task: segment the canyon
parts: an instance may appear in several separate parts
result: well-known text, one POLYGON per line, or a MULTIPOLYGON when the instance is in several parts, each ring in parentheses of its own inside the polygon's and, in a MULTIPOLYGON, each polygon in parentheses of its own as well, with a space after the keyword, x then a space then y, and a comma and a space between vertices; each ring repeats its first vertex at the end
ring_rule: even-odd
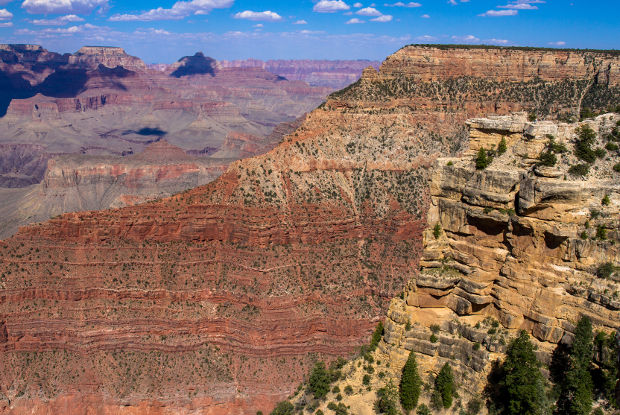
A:
MULTIPOLYGON (((23 228, 0 244, 1 279, 0 284, 0 408, 7 413, 87 413, 100 407, 109 412, 130 414, 160 412, 224 414, 265 412, 291 394, 318 358, 329 360, 354 353, 366 340, 376 323, 389 315, 380 350, 395 361, 409 347, 425 351, 431 365, 438 358, 425 339, 430 321, 441 321, 440 357, 469 349, 448 335, 483 317, 495 317, 506 331, 523 327, 549 346, 570 334, 575 315, 585 309, 599 327, 617 328, 617 301, 592 281, 592 268, 602 261, 618 261, 618 249, 608 241, 576 241, 575 234, 586 223, 582 210, 608 191, 614 204, 594 224, 610 229, 608 239, 618 238, 617 172, 606 168, 573 186, 586 190, 582 196, 556 176, 531 175, 527 166, 551 129, 542 128, 560 115, 578 116, 584 105, 598 111, 617 104, 620 93, 620 59, 615 52, 420 46, 412 45, 395 52, 376 69, 367 67, 358 82, 331 95, 271 151, 230 164, 216 181, 164 199, 116 209, 71 213, 23 228), (471 152, 505 135, 511 151, 482 173, 473 169, 471 152), (533 142, 524 144, 519 137, 531 129, 523 117, 478 119, 488 114, 505 115, 522 110, 542 120, 531 127, 533 142), (538 272, 528 261, 547 256, 553 259, 538 272), (439 222, 443 233, 435 241, 427 228, 439 222), (420 322, 407 332, 405 317, 420 322), (501 168, 514 160, 518 166, 506 173, 501 168), (539 307, 530 301, 545 292, 539 307), (537 285, 527 284, 530 273, 536 276, 537 285)), ((476 354, 473 363, 463 360, 465 374, 471 366, 483 373, 486 360, 476 354)), ((481 337, 482 353, 501 350, 481 337)), ((555 129, 558 138, 569 140, 572 129, 555 129)), ((598 118, 597 129, 609 128, 598 118)))

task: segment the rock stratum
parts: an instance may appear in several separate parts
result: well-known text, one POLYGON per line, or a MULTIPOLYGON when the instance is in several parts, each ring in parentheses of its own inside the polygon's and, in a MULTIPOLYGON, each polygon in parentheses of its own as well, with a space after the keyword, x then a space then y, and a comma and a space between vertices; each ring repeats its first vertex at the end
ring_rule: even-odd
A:
POLYGON ((359 79, 364 69, 371 66, 378 70, 381 63, 377 61, 363 60, 275 60, 262 61, 255 59, 223 61, 219 63, 224 67, 235 68, 233 67, 246 68, 260 68, 284 77, 290 80, 300 80, 314 86, 323 86, 338 89, 343 88, 359 79))
MULTIPOLYGON (((329 97, 326 103, 310 113, 300 127, 269 153, 233 163, 216 181, 163 200, 106 211, 74 213, 23 228, 14 236, 1 242, 0 259, 3 269, 0 293, 0 355, 2 404, 6 413, 85 413, 99 407, 114 413, 251 413, 269 410, 275 402, 290 394, 317 357, 329 358, 350 353, 365 341, 373 325, 386 314, 391 299, 433 259, 422 243, 429 205, 431 218, 436 217, 437 185, 428 186, 437 156, 455 155, 466 149, 469 136, 465 120, 488 113, 506 114, 520 109, 543 114, 546 108, 577 113, 585 101, 598 110, 618 101, 617 56, 603 52, 547 51, 491 48, 470 50, 409 46, 388 58, 378 71, 368 68, 357 83, 329 97), (539 66, 542 77, 530 79, 528 71, 505 80, 493 64, 500 55, 507 65, 539 66), (455 57, 470 53, 470 59, 457 59, 451 70, 429 79, 422 62, 443 61, 447 66, 451 52, 455 57), (542 69, 555 64, 552 77, 542 69)), ((481 287, 473 282, 468 295, 450 285, 416 291, 417 307, 438 291, 437 308, 466 314, 495 307, 489 283, 481 287)), ((525 301, 507 281, 500 306, 505 307, 503 325, 518 325, 525 313, 518 314, 510 301, 525 301)), ((394 322, 386 336, 386 344, 400 344, 394 302, 389 313, 394 322)), ((490 247, 491 256, 482 269, 492 271, 504 251, 490 247)), ((603 304, 595 308, 601 322, 608 324, 613 311, 603 304)), ((455 246, 451 250, 471 268, 477 268, 476 255, 459 257, 455 246)), ((551 320, 549 332, 563 323, 551 320)), ((546 323, 530 325, 545 331, 546 323)), ((484 282, 493 279, 481 272, 484 282)))

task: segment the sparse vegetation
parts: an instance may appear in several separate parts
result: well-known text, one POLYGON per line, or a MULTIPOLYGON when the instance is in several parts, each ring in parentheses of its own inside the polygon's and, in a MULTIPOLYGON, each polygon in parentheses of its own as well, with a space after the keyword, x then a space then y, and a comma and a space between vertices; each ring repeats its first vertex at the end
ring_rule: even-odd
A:
POLYGON ((504 136, 502 136, 497 148, 497 154, 500 155, 504 154, 507 150, 507 144, 504 136))
POLYGON ((439 223, 436 223, 434 227, 433 228, 433 235, 435 239, 439 239, 439 238, 441 234, 441 227, 439 223))
POLYGON ((487 154, 487 152, 482 146, 478 151, 477 155, 475 159, 475 163, 476 169, 481 170, 486 169, 491 162, 491 161, 487 154))
POLYGON ((435 379, 435 389, 440 397, 441 399, 441 405, 446 409, 452 407, 453 398, 456 392, 456 387, 454 381, 452 370, 451 366, 446 362, 435 379))

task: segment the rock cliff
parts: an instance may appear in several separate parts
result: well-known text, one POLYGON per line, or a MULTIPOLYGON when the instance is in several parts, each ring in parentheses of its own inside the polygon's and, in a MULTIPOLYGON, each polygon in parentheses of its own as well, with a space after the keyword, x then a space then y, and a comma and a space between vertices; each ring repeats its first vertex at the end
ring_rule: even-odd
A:
MULTIPOLYGON (((379 72, 369 68, 355 85, 330 96, 326 103, 308 115, 302 125, 267 154, 233 163, 217 181, 166 199, 110 211, 74 213, 24 228, 0 245, 0 260, 5 270, 0 291, 3 337, 0 365, 5 376, 0 380, 5 405, 15 413, 71 405, 77 412, 103 405, 112 411, 147 412, 155 406, 173 411, 203 411, 207 413, 246 413, 269 409, 275 401, 289 395, 316 357, 348 354, 364 342, 375 321, 383 317, 391 298, 418 274, 428 208, 433 219, 438 195, 435 185, 429 187, 431 167, 438 156, 455 155, 469 139, 464 121, 472 116, 540 108, 542 90, 564 97, 554 107, 569 111, 580 108, 580 97, 591 89, 567 91, 565 85, 588 85, 601 71, 588 72, 578 79, 568 70, 563 77, 533 84, 527 77, 494 81, 495 72, 491 64, 472 76, 457 71, 435 80, 416 79, 416 71, 402 63, 399 77, 389 58, 379 72)), ((439 298, 417 289, 406 296, 416 303, 393 302, 384 346, 399 349, 406 325, 396 317, 398 306, 412 307, 432 301, 447 315, 477 312, 479 306, 494 308, 491 281, 495 258, 505 256, 509 246, 479 247, 472 242, 460 257, 456 246, 451 251, 465 261, 467 249, 490 253, 490 257, 481 257, 481 277, 458 291, 450 280, 431 289, 439 298)), ((606 106, 619 97, 612 83, 600 85, 599 106, 606 106)), ((511 202, 489 188, 487 193, 472 192, 472 200, 488 198, 498 204, 511 202)), ((610 325, 612 309, 602 299, 596 310, 602 324, 610 325)), ((523 318, 507 304, 502 322, 511 328, 523 318)), ((441 49, 409 47, 396 54, 416 54, 419 48, 431 59, 444 53, 441 49)), ((531 51, 505 50, 506 60, 527 60, 531 51)), ((553 331, 553 321, 533 326, 553 331)), ((497 212, 500 225, 513 217, 497 212)), ((510 173, 504 184, 521 180, 510 173)), ((501 231, 489 240, 499 245, 501 231)), ((427 252, 422 258, 427 267, 432 258, 427 252)), ((495 58, 495 49, 488 50, 488 62, 495 58)), ((476 251, 469 253, 476 268, 476 251)), ((479 235, 473 224, 469 234, 479 235)))
MULTIPOLYGON (((411 350, 415 352, 422 381, 431 383, 445 363, 449 363, 456 374, 460 402, 445 412, 458 414, 468 401, 481 396, 494 362, 503 359, 508 341, 523 329, 532 334, 538 357, 547 368, 559 343, 570 344, 578 319, 584 315, 590 318, 596 331, 612 334, 620 329, 620 180, 620 173, 612 168, 620 159, 620 152, 613 145, 585 176, 571 174, 570 167, 580 162, 573 154, 578 128, 587 124, 598 134, 594 145, 600 148, 620 140, 617 127, 620 123, 620 114, 606 114, 578 125, 547 122, 528 122, 526 112, 512 115, 468 120, 470 144, 462 157, 438 158, 434 164, 430 184, 431 197, 419 274, 410 280, 400 296, 392 299, 384 323, 384 334, 372 359, 360 357, 342 368, 343 378, 335 383, 338 389, 317 406, 323 411, 347 385, 354 390, 341 400, 355 413, 372 414, 377 390, 391 381, 398 386, 403 366, 411 350), (497 156, 486 169, 476 170, 474 156, 480 148, 495 149, 503 139, 507 144, 506 152, 497 156), (554 166, 542 166, 538 157, 552 146, 558 151, 554 166), (369 376, 370 382, 362 383, 363 375, 369 376)), ((312 404, 299 390, 293 401, 299 408, 312 404)), ((429 405, 430 392, 423 392, 420 402, 429 405)))

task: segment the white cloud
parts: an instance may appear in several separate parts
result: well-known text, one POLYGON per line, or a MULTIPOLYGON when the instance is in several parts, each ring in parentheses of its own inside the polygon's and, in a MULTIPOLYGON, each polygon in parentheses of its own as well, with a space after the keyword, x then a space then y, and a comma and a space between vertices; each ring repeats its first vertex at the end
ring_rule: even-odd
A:
POLYGON ((358 8, 364 7, 363 6, 363 4, 358 2, 354 4, 353 7, 358 8))
POLYGON ((554 42, 549 42, 549 45, 556 46, 565 46, 566 44, 566 42, 564 41, 558 41, 554 42))
POLYGON ((476 43, 480 41, 481 40, 473 35, 467 35, 465 36, 451 36, 452 40, 459 42, 470 43, 476 43))
POLYGON ((13 25, 13 23, 11 22, 2 22, 4 23, 0 23, 0 27, 12 27, 13 25))
POLYGON ((392 15, 382 15, 380 16, 370 20, 372 21, 385 23, 383 22, 388 22, 392 21, 393 17, 392 15))
POLYGON ((242 12, 236 13, 234 16, 235 19, 244 19, 256 21, 279 21, 283 18, 277 13, 268 10, 266 11, 258 12, 247 10, 242 12))
MULTIPOLYGON (((160 7, 137 14, 117 14, 110 17, 109 21, 142 21, 165 20, 179 20, 193 14, 206 14, 216 8, 229 8, 234 2, 234 0, 193 0, 189 1, 177 1, 172 7, 168 9, 160 7)), ((57 1, 64 1, 62 0, 54 0, 57 1)))
POLYGON ((344 24, 360 24, 365 23, 364 21, 357 18, 353 18, 349 20, 344 24))
POLYGON ((487 17, 514 16, 518 14, 518 10, 510 9, 506 9, 504 10, 488 10, 487 12, 477 15, 483 17, 489 16, 487 17))
POLYGON ((424 14, 420 17, 422 18, 429 19, 430 17, 430 15, 428 14, 424 14))
MULTIPOLYGON (((459 0, 448 0, 448 3, 452 5, 457 5, 459 4, 459 0)), ((460 3, 467 3, 471 0, 460 0, 460 3)))
POLYGON ((84 19, 74 14, 62 16, 52 19, 38 19, 32 20, 32 24, 36 25, 57 26, 61 26, 65 25, 69 23, 80 22, 84 21, 84 19))
POLYGON ((313 6, 313 11, 323 13, 327 13, 350 10, 350 7, 344 1, 340 0, 321 0, 313 6))
POLYGON ((98 8, 106 8, 108 5, 108 0, 24 0, 21 7, 31 14, 59 14, 63 13, 82 14, 87 14, 98 8))
POLYGON ((535 4, 545 3, 545 1, 539 0, 517 0, 509 3, 509 4, 502 6, 498 6, 498 8, 512 9, 519 10, 537 10, 539 7, 532 5, 535 4))
POLYGON ((500 39, 492 38, 490 39, 486 39, 485 42, 492 44, 505 45, 509 43, 509 41, 505 39, 500 39))
POLYGON ((380 16, 383 14, 380 12, 376 9, 372 7, 367 7, 357 11, 356 14, 364 16, 380 16))
POLYGON ((13 16, 13 14, 6 9, 0 9, 0 20, 8 20, 12 18, 13 16))
POLYGON ((435 36, 427 35, 422 35, 424 36, 419 36, 415 38, 415 40, 423 42, 429 42, 438 40, 435 36))
POLYGON ((298 20, 292 24, 299 25, 304 25, 308 24, 307 21, 302 19, 303 20, 298 20))
POLYGON ((413 8, 420 7, 423 5, 420 3, 416 2, 412 2, 404 3, 400 1, 392 4, 386 3, 385 2, 384 6, 389 7, 402 7, 413 8))

